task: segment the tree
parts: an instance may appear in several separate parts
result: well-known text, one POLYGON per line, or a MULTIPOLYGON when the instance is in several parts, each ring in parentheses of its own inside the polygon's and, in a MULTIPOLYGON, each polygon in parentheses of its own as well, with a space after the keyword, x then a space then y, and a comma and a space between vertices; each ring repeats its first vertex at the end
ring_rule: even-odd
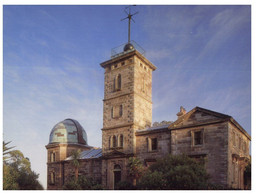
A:
POLYGON ((138 158, 134 157, 130 157, 128 160, 128 174, 133 180, 133 185, 136 186, 136 182, 138 178, 139 179, 142 175, 145 170, 145 169, 142 163, 138 158))
POLYGON ((244 179, 245 183, 244 181, 246 189, 251 189, 251 157, 250 159, 246 167, 245 168, 244 175, 244 179))
POLYGON ((151 165, 146 173, 142 177, 137 187, 141 189, 161 190, 159 189, 170 190, 180 190, 180 189, 184 190, 199 189, 208 189, 209 183, 208 181, 209 177, 204 167, 203 162, 199 162, 185 155, 179 155, 175 156, 173 155, 169 155, 162 159, 158 160, 155 164, 151 165))
POLYGON ((74 152, 73 150, 71 154, 72 160, 72 162, 71 162, 73 166, 75 169, 75 181, 78 181, 78 175, 79 165, 80 167, 79 159, 81 155, 81 151, 79 150, 74 150, 74 152))
POLYGON ((4 162, 3 167, 3 189, 6 190, 17 190, 19 189, 19 185, 17 181, 17 180, 19 176, 17 171, 12 168, 13 167, 6 165, 4 162))
POLYGON ((131 182, 125 181, 121 181, 117 183, 115 187, 115 190, 136 190, 136 186, 134 186, 131 182))
POLYGON ((7 147, 7 146, 10 142, 5 143, 4 141, 3 144, 3 189, 6 190, 42 190, 43 188, 41 184, 39 183, 38 178, 38 174, 37 174, 31 170, 31 164, 28 158, 25 158, 22 152, 18 150, 10 150, 14 147, 7 147))
POLYGON ((4 140, 3 142, 3 162, 5 163, 8 159, 8 157, 9 159, 8 154, 11 154, 9 153, 13 151, 10 149, 12 149, 16 146, 8 147, 6 146, 10 143, 12 142, 10 141, 6 143, 4 140))
POLYGON ((68 182, 67 181, 63 187, 64 190, 101 190, 103 189, 99 181, 95 180, 92 178, 84 176, 80 176, 77 181, 75 178, 71 178, 68 182))

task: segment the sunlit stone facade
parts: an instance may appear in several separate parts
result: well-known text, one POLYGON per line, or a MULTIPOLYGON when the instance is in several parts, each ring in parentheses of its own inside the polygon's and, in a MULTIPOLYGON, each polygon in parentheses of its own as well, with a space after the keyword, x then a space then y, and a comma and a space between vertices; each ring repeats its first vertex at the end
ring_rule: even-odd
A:
POLYGON ((197 107, 188 112, 182 107, 178 114, 177 120, 173 122, 164 122, 152 125, 152 72, 157 69, 153 64, 144 57, 141 53, 134 49, 122 53, 101 64, 105 71, 103 109, 102 149, 96 148, 88 145, 86 133, 77 121, 69 119, 57 124, 51 132, 49 144, 46 146, 48 154, 48 189, 61 189, 67 180, 75 174, 71 162, 70 154, 74 150, 81 149, 82 153, 80 160, 79 175, 83 175, 94 178, 102 184, 107 189, 114 189, 116 184, 120 181, 128 181, 132 179, 127 176, 127 166, 129 157, 137 157, 143 162, 145 166, 149 166, 158 159, 170 154, 180 154, 184 153, 193 158, 200 158, 202 157, 206 159, 206 170, 210 174, 212 183, 218 184, 228 188, 244 189, 243 173, 249 158, 250 137, 246 131, 230 116, 212 111, 203 108, 197 107))

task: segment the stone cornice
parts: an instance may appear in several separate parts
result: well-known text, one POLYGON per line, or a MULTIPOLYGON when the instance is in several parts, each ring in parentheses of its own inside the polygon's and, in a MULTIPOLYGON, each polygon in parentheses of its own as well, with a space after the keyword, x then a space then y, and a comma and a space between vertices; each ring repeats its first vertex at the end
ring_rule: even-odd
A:
POLYGON ((147 99, 138 93, 136 92, 129 92, 131 93, 127 93, 119 95, 118 96, 105 99, 103 99, 103 102, 106 101, 114 99, 119 98, 123 96, 130 95, 138 95, 139 96, 150 103, 153 104, 153 102, 147 99))
POLYGON ((131 52, 129 52, 114 58, 101 63, 100 65, 104 68, 112 64, 122 60, 125 58, 128 58, 134 55, 135 55, 139 58, 145 63, 153 70, 156 70, 156 68, 152 63, 136 50, 135 50, 131 52))
POLYGON ((135 156, 136 155, 132 153, 126 154, 114 154, 108 153, 110 154, 104 154, 101 158, 105 160, 109 159, 122 158, 126 158, 135 156))
POLYGON ((184 125, 176 127, 175 126, 170 128, 171 127, 167 127, 171 130, 177 130, 181 129, 192 128, 202 126, 214 124, 226 122, 230 119, 226 118, 228 119, 223 119, 213 120, 206 122, 199 123, 187 125, 184 125))
POLYGON ((232 116, 230 119, 230 122, 234 124, 247 138, 251 141, 251 137, 243 128, 232 116))
POLYGON ((74 146, 88 148, 94 148, 91 146, 85 145, 74 143, 51 143, 45 146, 47 150, 48 149, 57 147, 66 146, 74 146))
POLYGON ((167 127, 165 128, 151 130, 145 131, 147 130, 139 132, 138 131, 136 132, 135 133, 136 136, 140 136, 145 135, 158 133, 165 132, 169 132, 167 131, 171 132, 170 131, 167 127))
POLYGON ((108 130, 112 129, 125 127, 134 125, 133 121, 132 123, 128 123, 121 125, 112 126, 103 128, 100 130, 108 130))
POLYGON ((114 99, 119 98, 123 96, 132 95, 135 93, 133 92, 128 92, 130 93, 121 94, 114 97, 110 97, 110 98, 103 99, 103 101, 106 101, 114 99))

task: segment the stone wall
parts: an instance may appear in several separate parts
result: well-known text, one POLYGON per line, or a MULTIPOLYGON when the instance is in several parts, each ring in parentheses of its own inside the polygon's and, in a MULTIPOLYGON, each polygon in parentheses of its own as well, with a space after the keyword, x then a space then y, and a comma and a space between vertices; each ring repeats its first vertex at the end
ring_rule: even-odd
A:
POLYGON ((190 156, 198 157, 203 156, 201 157, 206 157, 206 170, 210 175, 210 179, 212 183, 220 184, 226 187, 227 183, 227 173, 228 161, 227 157, 228 149, 228 125, 226 121, 222 123, 201 126, 192 128, 187 128, 175 130, 171 130, 171 150, 172 154, 180 154, 184 153, 190 156), (203 131, 203 141, 201 145, 193 145, 193 135, 192 137, 194 131, 203 131))
POLYGON ((151 133, 143 134, 138 134, 137 132, 136 139, 136 145, 137 143, 136 150, 136 156, 147 166, 148 164, 149 166, 151 162, 155 162, 157 160, 156 159, 165 157, 166 155, 170 154, 171 150, 171 144, 170 139, 171 141, 171 135, 170 130, 166 129, 165 129, 161 131, 155 131, 151 133), (157 138, 157 150, 149 151, 148 146, 148 139, 152 139, 153 138, 157 138))
MULTIPOLYGON (((122 96, 118 98, 107 100, 104 101, 103 106, 104 111, 103 118, 103 129, 106 129, 122 125, 126 125, 134 122, 134 114, 133 110, 134 104, 134 96, 133 94, 129 94, 129 95, 122 96), (122 106, 122 115, 120 116, 112 117, 112 109, 118 108, 121 104, 122 106)), ((120 110, 116 109, 115 112, 120 112, 118 111, 120 110)))
POLYGON ((121 56, 108 62, 104 65, 105 71, 105 79, 104 83, 105 87, 104 95, 103 116, 102 143, 103 155, 112 151, 110 147, 109 140, 110 136, 123 134, 124 138, 124 144, 123 148, 113 148, 119 150, 120 152, 129 153, 135 152, 136 143, 134 130, 144 128, 151 125, 152 119, 152 104, 151 100, 152 86, 152 68, 147 63, 147 62, 134 53, 135 54, 121 56), (116 89, 116 80, 119 74, 121 77, 121 88, 116 89), (122 108, 122 112, 120 112, 120 105, 122 108))
MULTIPOLYGON (((102 163, 101 159, 86 159, 84 160, 80 160, 80 165, 78 170, 79 176, 85 176, 89 178, 92 178, 100 183, 101 183, 101 173, 102 163)), ((75 169, 71 161, 65 161, 64 166, 64 172, 65 184, 69 179, 74 178, 75 174, 75 169)))
POLYGON ((113 150, 117 150, 124 153, 132 153, 133 151, 134 144, 133 142, 134 132, 133 128, 130 128, 133 126, 129 126, 127 127, 114 128, 112 129, 102 131, 102 147, 103 155, 104 155, 113 151, 113 150), (123 147, 117 148, 119 147, 114 148, 110 148, 110 143, 109 145, 110 139, 110 137, 114 135, 117 137, 117 136, 121 134, 123 135, 123 147))
POLYGON ((129 57, 131 58, 121 58, 118 60, 108 65, 105 69, 104 88, 104 99, 109 99, 114 98, 118 96, 126 94, 131 93, 134 91, 134 77, 133 79, 134 71, 134 57, 129 57), (121 74, 122 81, 121 90, 115 91, 114 86, 114 80, 118 74, 121 74))
POLYGON ((61 169, 62 171, 61 163, 59 162, 54 162, 52 163, 48 163, 47 166, 47 190, 51 190, 62 189, 62 184, 61 169), (51 173, 54 173, 55 175, 55 183, 51 183, 51 173))
POLYGON ((110 189, 114 189, 114 167, 115 165, 119 165, 121 168, 121 181, 126 181, 128 180, 127 171, 128 158, 124 158, 118 157, 120 158, 116 157, 118 158, 107 159, 103 159, 102 162, 102 183, 105 188, 110 189))
POLYGON ((230 123, 229 124, 229 132, 228 137, 229 141, 228 154, 228 183, 230 187, 237 189, 243 189, 244 187, 244 171, 250 157, 249 153, 250 149, 250 141, 247 136, 238 129, 234 124, 230 123))

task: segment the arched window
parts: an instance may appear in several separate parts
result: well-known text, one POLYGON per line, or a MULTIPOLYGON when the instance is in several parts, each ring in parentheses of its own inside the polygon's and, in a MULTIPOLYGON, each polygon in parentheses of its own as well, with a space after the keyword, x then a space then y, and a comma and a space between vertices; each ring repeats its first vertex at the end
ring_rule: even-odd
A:
POLYGON ((108 141, 110 141, 109 145, 110 143, 110 148, 113 148, 114 147, 113 142, 114 144, 114 136, 110 136, 110 140, 108 141))
POLYGON ((117 88, 116 83, 116 76, 114 79, 113 86, 113 90, 116 91, 116 86, 117 88))
POLYGON ((111 110, 111 118, 114 118, 114 107, 112 107, 111 110))
POLYGON ((112 148, 112 136, 110 136, 109 139, 109 148, 112 148))
POLYGON ((112 141, 113 145, 111 145, 115 148, 117 146, 117 142, 115 134, 113 137, 113 143, 112 141))
POLYGON ((123 114, 123 105, 120 105, 119 108, 119 116, 121 117, 123 114))
POLYGON ((56 173, 52 172, 50 174, 50 184, 55 184, 55 174, 56 173))
POLYGON ((117 77, 117 90, 121 90, 121 75, 120 73, 117 77))
POLYGON ((50 162, 55 162, 56 161, 56 157, 55 152, 52 152, 50 155, 50 162))
POLYGON ((114 91, 118 91, 121 90, 121 74, 118 74, 114 79, 114 91))
POLYGON ((119 137, 119 147, 123 147, 123 136, 122 133, 119 137))
POLYGON ((143 77, 142 90, 144 93, 145 91, 145 74, 143 77))

